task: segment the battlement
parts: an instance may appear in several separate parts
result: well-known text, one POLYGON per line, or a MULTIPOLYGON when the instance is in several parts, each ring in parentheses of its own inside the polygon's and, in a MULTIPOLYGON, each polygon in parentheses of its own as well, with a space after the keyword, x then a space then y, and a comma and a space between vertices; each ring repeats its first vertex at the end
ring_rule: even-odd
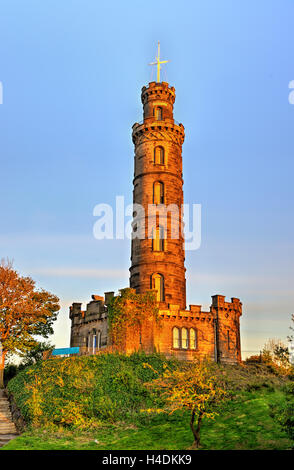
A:
POLYGON ((150 82, 146 88, 146 86, 142 87, 141 95, 141 99, 143 104, 144 105, 147 101, 155 99, 160 99, 169 101, 173 104, 175 100, 175 89, 172 85, 171 88, 167 82, 159 82, 161 83, 154 82, 150 82))
MULTIPOLYGON (((74 302, 69 308, 69 317, 72 321, 72 325, 79 325, 93 321, 100 320, 107 317, 107 309, 105 306, 105 298, 101 296, 93 294, 91 297, 92 300, 86 305, 86 309, 82 311, 82 303, 78 302, 74 302)), ((110 293, 105 293, 105 297, 109 294, 110 293)))
POLYGON ((215 310, 216 309, 226 311, 234 311, 239 312, 240 316, 242 313, 242 303, 241 303, 239 298, 235 298, 235 297, 231 298, 231 302, 227 302, 225 299, 225 296, 221 295, 214 295, 213 297, 212 295, 212 300, 211 311, 215 310))

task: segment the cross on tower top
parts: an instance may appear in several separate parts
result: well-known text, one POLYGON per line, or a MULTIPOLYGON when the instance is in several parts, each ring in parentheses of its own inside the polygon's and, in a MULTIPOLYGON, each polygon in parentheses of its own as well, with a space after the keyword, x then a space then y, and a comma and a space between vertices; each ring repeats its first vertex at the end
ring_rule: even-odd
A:
POLYGON ((160 61, 160 43, 158 40, 158 56, 154 59, 157 61, 149 64, 150 65, 157 65, 157 83, 161 82, 160 81, 160 74, 161 64, 169 62, 168 60, 162 61, 160 61))

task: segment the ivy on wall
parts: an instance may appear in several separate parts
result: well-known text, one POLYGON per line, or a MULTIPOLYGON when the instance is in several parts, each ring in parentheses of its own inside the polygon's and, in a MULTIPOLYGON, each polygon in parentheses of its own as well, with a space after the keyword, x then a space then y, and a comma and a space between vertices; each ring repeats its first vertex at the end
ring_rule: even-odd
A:
POLYGON ((143 294, 137 294, 135 290, 130 288, 120 289, 120 295, 113 297, 113 298, 108 306, 108 311, 109 331, 112 344, 118 347, 122 347, 127 329, 132 329, 140 334, 141 332, 142 326, 146 320, 151 319, 155 320, 158 325, 160 321, 158 305, 156 299, 156 292, 152 291, 148 291, 143 294))

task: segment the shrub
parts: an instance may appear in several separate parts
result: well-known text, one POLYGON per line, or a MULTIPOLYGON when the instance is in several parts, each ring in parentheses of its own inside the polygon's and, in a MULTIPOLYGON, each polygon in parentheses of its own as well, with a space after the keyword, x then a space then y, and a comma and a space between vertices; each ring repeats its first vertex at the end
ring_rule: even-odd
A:
MULTIPOLYGON (((35 426, 51 424, 70 428, 93 426, 93 421, 106 420, 112 422, 131 419, 139 415, 139 409, 146 406, 152 406, 160 399, 143 384, 157 377, 153 369, 163 373, 163 365, 166 359, 157 354, 148 355, 139 353, 128 356, 116 353, 112 354, 108 353, 95 356, 53 359, 46 360, 27 368, 21 372, 8 383, 8 391, 13 394, 25 420, 35 426), (151 369, 145 369, 142 364, 146 362, 152 365, 151 369)), ((168 361, 171 368, 176 366, 177 361, 168 361)))
POLYGON ((279 405, 272 408, 272 416, 277 420, 288 435, 291 440, 293 440, 293 446, 294 444, 294 383, 292 382, 285 385, 284 390, 286 394, 286 398, 284 402, 279 405))

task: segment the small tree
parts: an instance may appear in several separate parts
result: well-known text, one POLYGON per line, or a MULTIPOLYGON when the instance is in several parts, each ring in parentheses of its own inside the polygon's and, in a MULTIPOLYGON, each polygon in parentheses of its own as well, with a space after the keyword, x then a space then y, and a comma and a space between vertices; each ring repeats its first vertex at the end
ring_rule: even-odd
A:
POLYGON ((23 367, 27 367, 28 366, 33 365, 42 360, 43 360, 43 353, 48 351, 49 355, 54 350, 54 346, 49 342, 46 341, 42 342, 37 342, 35 346, 25 352, 25 353, 21 354, 22 358, 21 366, 23 367))
MULTIPOLYGON (((292 334, 288 336, 288 341, 292 342, 293 340, 294 342, 294 335, 292 334)), ((291 319, 294 325, 294 314, 292 314, 291 317, 291 319)), ((294 332, 294 326, 290 326, 290 328, 289 326, 290 330, 294 332)))
MULTIPOLYGON (((156 413, 163 412, 171 414, 178 410, 184 410, 186 409, 190 411, 190 426, 194 439, 193 447, 197 449, 200 444, 200 431, 203 419, 214 419, 217 414, 217 407, 226 395, 224 388, 219 382, 212 363, 206 360, 195 359, 193 363, 183 365, 179 368, 172 370, 166 369, 164 373, 155 380, 148 384, 151 387, 162 391, 165 401, 164 408, 143 410, 152 413, 156 413)), ((144 366, 148 367, 148 363, 144 366)))
POLYGON ((59 299, 54 295, 44 290, 36 290, 35 283, 30 277, 22 277, 14 270, 11 262, 2 260, 0 264, 0 388, 4 387, 4 373, 5 359, 8 354, 20 354, 30 350, 38 344, 34 336, 38 335, 46 338, 53 333, 53 323, 56 319, 59 308, 59 299))
POLYGON ((285 385, 285 400, 280 403, 276 405, 271 407, 271 416, 276 419, 287 434, 289 438, 293 441, 294 446, 294 383, 291 382, 285 385))
POLYGON ((262 362, 269 364, 276 368, 280 373, 288 374, 291 368, 289 351, 288 346, 283 343, 280 339, 269 339, 264 346, 261 354, 262 358, 262 362))

